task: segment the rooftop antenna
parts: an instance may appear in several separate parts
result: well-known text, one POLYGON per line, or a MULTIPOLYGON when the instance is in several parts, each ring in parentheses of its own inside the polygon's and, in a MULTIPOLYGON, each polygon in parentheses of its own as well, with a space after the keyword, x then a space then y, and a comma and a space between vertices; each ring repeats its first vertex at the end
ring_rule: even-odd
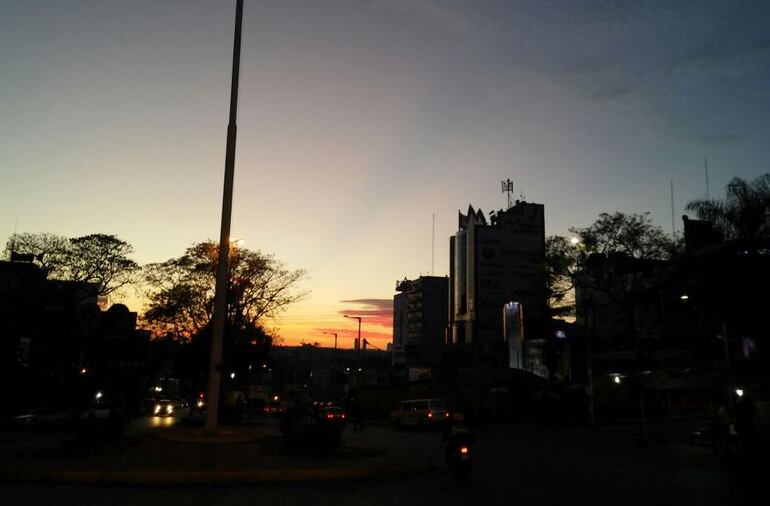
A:
POLYGON ((511 195, 513 191, 513 182, 509 179, 504 180, 506 181, 501 181, 502 193, 507 193, 507 209, 511 209, 512 205, 511 195))
POLYGON ((671 179, 670 182, 670 189, 671 211, 671 217, 672 233, 672 237, 676 236, 675 235, 675 226, 674 203, 674 186, 673 179, 671 179))
POLYGON ((435 275, 434 274, 434 267, 435 245, 435 211, 432 215, 432 240, 431 263, 431 276, 435 275))
POLYGON ((13 234, 11 238, 10 247, 10 253, 9 251, 10 257, 8 258, 12 261, 13 261, 15 254, 16 237, 17 233, 18 221, 18 217, 15 218, 14 230, 13 234))
POLYGON ((706 198, 708 199, 710 198, 709 177, 708 165, 708 161, 707 157, 705 158, 704 159, 705 177, 706 189, 706 198))

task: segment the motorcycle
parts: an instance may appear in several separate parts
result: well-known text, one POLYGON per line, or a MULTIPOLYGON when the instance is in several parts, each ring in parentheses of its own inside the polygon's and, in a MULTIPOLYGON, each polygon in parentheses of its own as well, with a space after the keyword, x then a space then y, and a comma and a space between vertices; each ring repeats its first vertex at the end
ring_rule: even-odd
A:
POLYGON ((472 453, 472 448, 469 442, 465 441, 459 441, 447 447, 447 467, 451 469, 456 480, 462 482, 467 481, 470 477, 473 462, 472 453))

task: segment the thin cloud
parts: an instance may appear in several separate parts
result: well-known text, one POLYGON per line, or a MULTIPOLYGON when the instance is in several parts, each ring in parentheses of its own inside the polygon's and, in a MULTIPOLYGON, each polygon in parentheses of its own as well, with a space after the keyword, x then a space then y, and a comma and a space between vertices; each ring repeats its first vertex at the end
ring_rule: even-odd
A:
POLYGON ((362 325, 375 325, 385 327, 392 327, 393 311, 391 299, 362 298, 364 299, 343 300, 342 303, 353 305, 351 307, 340 310, 338 313, 344 315, 362 317, 362 325))
POLYGON ((361 299, 343 300, 340 302, 347 304, 356 304, 368 306, 372 306, 381 308, 385 309, 392 308, 393 303, 392 299, 380 299, 371 298, 367 299, 361 299))

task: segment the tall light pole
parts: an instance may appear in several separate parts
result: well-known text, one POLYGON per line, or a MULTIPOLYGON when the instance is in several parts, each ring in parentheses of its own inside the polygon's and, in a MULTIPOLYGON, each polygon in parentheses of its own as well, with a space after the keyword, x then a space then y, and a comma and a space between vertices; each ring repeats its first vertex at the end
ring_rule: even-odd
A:
MULTIPOLYGON (((586 317, 584 325, 585 329, 586 342, 587 376, 587 385, 589 397, 589 421, 592 427, 595 422, 595 405, 593 379, 592 358, 592 334, 595 330, 596 317, 592 299, 588 299, 587 303, 591 320, 592 329, 589 329, 589 324, 586 317)), ((570 243, 578 249, 579 261, 578 269, 580 270, 582 275, 586 275, 583 271, 585 268, 585 252, 583 248, 583 244, 577 236, 570 239, 570 243)), ((576 291, 578 286, 575 286, 576 291)))
POLYGON ((336 351, 337 347, 337 338, 338 334, 337 333, 329 332, 323 332, 323 334, 329 335, 333 335, 334 337, 334 348, 336 351))
POLYGON ((344 317, 358 320, 358 336, 356 340, 356 351, 360 351, 361 335, 361 323, 362 317, 355 316, 343 315, 344 317))
POLYGON ((209 373, 207 408, 205 431, 211 433, 217 431, 220 386, 221 382, 222 352, 227 301, 229 252, 235 154, 237 125, 236 123, 242 24, 243 0, 237 0, 234 38, 229 119, 227 130, 227 136, 224 183, 219 250, 216 273, 216 282, 209 373))

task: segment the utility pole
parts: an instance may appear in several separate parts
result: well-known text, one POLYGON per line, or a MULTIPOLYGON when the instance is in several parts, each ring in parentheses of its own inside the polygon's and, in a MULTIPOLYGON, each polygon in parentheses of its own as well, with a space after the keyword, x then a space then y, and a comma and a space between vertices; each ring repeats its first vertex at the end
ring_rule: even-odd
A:
POLYGON ((434 267, 435 245, 435 213, 433 213, 432 218, 432 240, 431 263, 431 276, 433 276, 434 272, 434 267))
POLYGON ((507 209, 511 209, 512 205, 511 195, 513 191, 513 182, 509 179, 504 180, 506 181, 501 181, 502 193, 507 193, 507 209))
POLYGON ((355 342, 355 348, 356 352, 360 352, 361 336, 361 323, 362 317, 355 316, 343 315, 344 317, 358 320, 358 336, 355 342))
POLYGON ((706 199, 710 198, 709 177, 708 165, 708 161, 707 157, 705 158, 704 159, 705 179, 706 187, 706 199))
POLYGON ((726 324, 723 320, 722 325, 722 337, 724 342, 725 362, 726 369, 729 371, 730 365, 730 358, 729 351, 728 338, 726 324))
POLYGON ((670 191, 671 209, 671 213, 672 235, 672 239, 675 235, 675 227, 674 194, 674 188, 673 179, 671 179, 670 182, 670 191))
POLYGON ((323 332, 323 334, 332 335, 334 336, 334 348, 336 351, 337 347, 337 339, 338 335, 337 333, 329 332, 323 332))
POLYGON ((228 267, 234 171, 237 125, 237 109, 243 6, 243 0, 237 0, 234 36, 230 107, 226 151, 223 198, 219 250, 216 275, 215 301, 213 319, 207 403, 208 407, 205 428, 206 433, 213 433, 217 430, 219 401, 222 367, 222 353, 227 303, 227 295, 229 271, 228 267))

